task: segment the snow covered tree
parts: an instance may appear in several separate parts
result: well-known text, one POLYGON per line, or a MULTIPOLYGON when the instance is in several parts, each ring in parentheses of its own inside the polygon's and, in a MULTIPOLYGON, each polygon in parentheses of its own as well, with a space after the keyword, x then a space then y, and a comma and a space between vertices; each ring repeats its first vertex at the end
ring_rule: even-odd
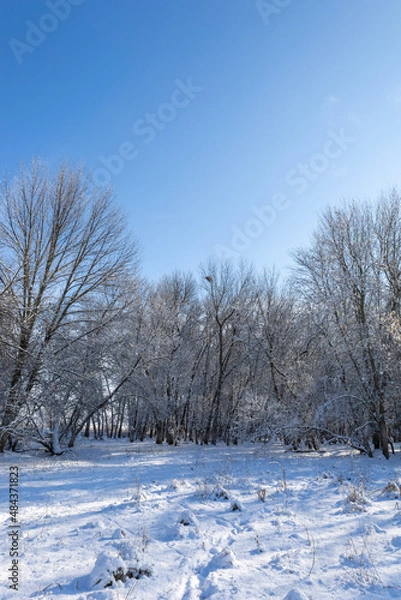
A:
POLYGON ((394 192, 387 197, 383 197, 378 204, 350 202, 341 208, 327 210, 323 216, 310 248, 297 251, 295 256, 299 267, 298 280, 304 299, 312 309, 310 313, 326 342, 325 348, 331 364, 337 364, 337 369, 331 371, 327 383, 328 395, 319 415, 338 423, 342 421, 341 429, 348 429, 347 435, 369 452, 371 443, 381 447, 385 456, 389 456, 389 432, 391 425, 390 397, 394 392, 394 386, 388 385, 391 380, 395 384, 395 373, 390 359, 388 322, 390 314, 399 327, 400 275, 400 197, 394 192))
POLYGON ((93 184, 89 175, 82 169, 62 165, 54 175, 39 161, 33 161, 30 168, 22 167, 15 178, 7 176, 2 180, 0 200, 0 280, 10 299, 13 323, 6 342, 11 349, 7 369, 3 376, 7 383, 1 411, 0 432, 0 452, 21 430, 20 420, 28 422, 32 411, 37 405, 41 375, 50 375, 49 351, 56 337, 61 338, 65 329, 70 337, 64 341, 67 352, 80 340, 82 331, 78 324, 86 322, 89 303, 101 296, 111 299, 104 307, 104 319, 108 320, 115 307, 122 279, 128 270, 134 271, 136 267, 136 247, 126 230, 124 218, 114 203, 110 189, 100 189, 93 184), (72 322, 77 324, 75 334, 72 322))
POLYGON ((191 403, 191 397, 196 367, 194 360, 197 351, 199 336, 199 304, 196 293, 196 283, 191 275, 177 272, 165 277, 149 292, 147 299, 146 316, 144 324, 145 338, 142 342, 144 349, 144 359, 142 371, 137 373, 134 378, 137 390, 134 395, 137 399, 142 397, 142 404, 146 405, 149 416, 155 430, 157 443, 162 443, 165 437, 169 443, 174 443, 184 432, 187 427, 191 403))
POLYGON ((224 261, 219 263, 210 261, 202 269, 205 295, 203 300, 204 314, 204 335, 207 342, 207 349, 204 359, 205 387, 203 391, 205 406, 205 420, 203 430, 203 443, 215 443, 225 430, 224 438, 229 442, 231 422, 239 408, 238 400, 243 396, 242 387, 248 378, 244 372, 247 360, 246 347, 246 317, 252 303, 253 268, 241 263, 237 269, 230 262, 224 261), (238 385, 241 379, 243 385, 238 385))

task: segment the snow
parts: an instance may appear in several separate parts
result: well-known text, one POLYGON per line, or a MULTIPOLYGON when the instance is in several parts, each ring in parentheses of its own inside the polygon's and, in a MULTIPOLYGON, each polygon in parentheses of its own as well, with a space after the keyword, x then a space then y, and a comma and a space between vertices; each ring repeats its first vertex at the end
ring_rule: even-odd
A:
POLYGON ((308 597, 302 592, 295 588, 295 589, 290 591, 286 596, 284 600, 308 600, 308 597))
MULTIPOLYGON (((177 447, 157 446, 151 441, 131 444, 125 440, 93 441, 81 440, 75 449, 53 458, 37 450, 19 454, 7 452, 0 457, 1 498, 8 496, 8 466, 18 464, 20 473, 20 558, 19 591, 10 590, 4 580, 0 585, 0 600, 54 597, 58 600, 205 600, 276 598, 280 600, 385 599, 401 598, 401 448, 387 461, 378 453, 372 460, 343 447, 329 446, 324 453, 291 453, 280 447, 249 444, 234 447, 182 445, 177 447)), ((6 540, 9 521, 7 502, 1 502, 1 514, 3 523, 2 540, 6 540)), ((5 574, 10 564, 7 543, 1 545, 1 571, 5 574)))

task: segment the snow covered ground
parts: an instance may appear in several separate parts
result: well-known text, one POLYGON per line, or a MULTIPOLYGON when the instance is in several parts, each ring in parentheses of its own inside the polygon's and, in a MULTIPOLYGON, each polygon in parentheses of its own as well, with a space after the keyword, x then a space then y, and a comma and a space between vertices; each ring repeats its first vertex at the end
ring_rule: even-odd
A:
POLYGON ((59 457, 51 457, 35 451, 21 454, 7 453, 0 457, 2 535, 0 599, 55 598, 59 600, 114 600, 151 599, 180 600, 211 599, 216 600, 276 598, 281 600, 388 599, 401 598, 401 500, 399 490, 388 482, 401 483, 401 449, 388 462, 379 454, 372 460, 344 448, 330 447, 323 453, 292 453, 278 447, 249 444, 236 447, 182 445, 178 447, 157 446, 152 442, 130 444, 123 440, 101 441, 81 441, 76 448, 59 457), (5 578, 11 562, 7 532, 10 521, 8 510, 8 478, 10 465, 19 465, 19 490, 20 533, 19 546, 19 590, 9 589, 5 578))

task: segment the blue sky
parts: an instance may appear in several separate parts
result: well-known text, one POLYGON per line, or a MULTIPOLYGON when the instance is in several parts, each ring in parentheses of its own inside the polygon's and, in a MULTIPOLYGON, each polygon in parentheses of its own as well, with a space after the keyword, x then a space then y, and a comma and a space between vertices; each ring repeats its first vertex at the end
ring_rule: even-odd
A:
POLYGON ((401 186, 400 157, 401 123, 401 3, 397 0, 259 0, 1 0, 0 25, 2 92, 0 99, 0 169, 15 170, 20 162, 41 155, 55 167, 64 159, 86 163, 99 181, 110 181, 142 248, 143 274, 153 280, 176 269, 196 271, 199 264, 213 255, 247 258, 259 267, 276 265, 280 270, 291 264, 288 252, 295 246, 306 244, 324 207, 351 197, 374 197, 391 186, 401 186))

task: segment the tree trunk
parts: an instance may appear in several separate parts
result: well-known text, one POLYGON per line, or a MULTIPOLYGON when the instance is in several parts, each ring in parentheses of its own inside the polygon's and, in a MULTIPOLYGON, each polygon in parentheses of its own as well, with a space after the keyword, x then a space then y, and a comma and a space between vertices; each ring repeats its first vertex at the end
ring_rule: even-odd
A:
POLYGON ((162 423, 156 423, 156 427, 155 425, 156 431, 156 444, 162 444, 164 440, 164 427, 162 423))
POLYGON ((380 434, 383 454, 387 460, 390 456, 389 451, 389 440, 386 422, 384 414, 383 406, 380 406, 381 414, 379 426, 380 426, 380 434))

